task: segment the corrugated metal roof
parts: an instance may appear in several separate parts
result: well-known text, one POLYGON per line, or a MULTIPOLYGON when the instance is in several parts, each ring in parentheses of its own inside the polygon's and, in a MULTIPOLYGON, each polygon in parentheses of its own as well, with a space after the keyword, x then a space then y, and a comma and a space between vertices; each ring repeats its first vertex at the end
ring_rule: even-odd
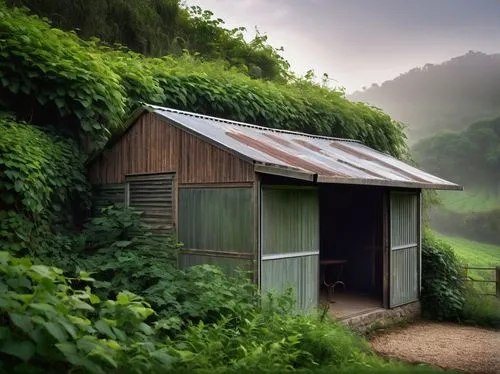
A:
POLYGON ((150 105, 149 109, 168 120, 173 124, 210 142, 228 150, 246 160, 256 163, 257 170, 264 173, 286 175, 316 181, 320 183, 339 183, 439 189, 462 189, 462 187, 413 167, 389 155, 382 153, 353 140, 325 137, 264 127, 150 105))

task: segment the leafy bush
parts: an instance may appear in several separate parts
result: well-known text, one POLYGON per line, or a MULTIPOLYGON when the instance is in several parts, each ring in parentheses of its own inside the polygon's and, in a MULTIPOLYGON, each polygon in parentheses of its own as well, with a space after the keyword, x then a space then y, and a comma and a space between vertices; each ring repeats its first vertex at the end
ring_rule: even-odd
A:
POLYGON ((7 0, 7 4, 14 6, 26 6, 40 16, 50 18, 55 27, 68 31, 75 30, 79 36, 85 39, 96 37, 110 44, 118 43, 126 46, 136 52, 151 56, 162 56, 168 54, 178 55, 187 50, 205 60, 221 59, 254 77, 276 80, 284 80, 288 75, 288 64, 280 55, 277 50, 268 45, 266 37, 258 33, 254 39, 247 42, 243 35, 244 28, 225 29, 222 19, 214 17, 213 13, 196 6, 185 8, 181 5, 179 0, 131 0, 127 1, 115 0, 90 0, 80 3, 68 3, 64 0, 53 0, 41 2, 37 0, 7 0))
POLYGON ((29 254, 40 257, 44 251, 53 251, 59 237, 52 232, 59 226, 71 226, 76 223, 81 212, 86 210, 90 201, 90 188, 84 173, 84 160, 73 142, 24 123, 18 123, 6 118, 0 118, 0 248, 20 255, 29 254))
POLYGON ((485 326, 487 327, 500 328, 500 301, 496 298, 494 296, 484 295, 477 289, 469 284, 466 288, 464 305, 461 316, 464 322, 474 324, 485 326))
POLYGON ((124 101, 122 89, 117 76, 104 62, 99 54, 93 53, 92 49, 83 47, 81 41, 74 34, 51 28, 45 21, 35 16, 28 16, 25 10, 5 8, 5 4, 0 3, 0 80, 1 84, 0 103, 10 111, 15 113, 20 119, 31 121, 39 125, 48 125, 57 126, 61 133, 77 137, 83 135, 91 135, 96 142, 106 139, 106 129, 118 125, 124 112, 124 101))
POLYGON ((432 318, 439 320, 456 320, 460 319, 462 309, 464 305, 464 269, 450 246, 434 237, 431 231, 426 231, 422 243, 422 293, 421 300, 423 317, 432 318))
MULTIPOLYGON (((403 365, 392 364, 376 357, 368 348, 368 344, 343 327, 309 316, 293 316, 275 309, 269 303, 265 310, 251 304, 243 319, 229 313, 210 323, 200 321, 181 330, 173 325, 174 314, 168 319, 158 319, 158 314, 140 297, 126 291, 118 293, 114 299, 100 299, 89 286, 93 281, 86 272, 74 278, 66 278, 60 269, 34 264, 27 258, 15 258, 6 252, 0 252, 0 370, 15 373, 71 372, 76 373, 160 373, 170 370, 191 372, 198 369, 222 372, 249 370, 253 371, 295 369, 313 369, 327 366, 331 368, 395 368, 404 369, 403 365)), ((216 287, 213 292, 224 294, 225 290, 216 287)))
POLYGON ((94 218, 86 225, 82 235, 85 248, 77 265, 92 272, 95 278, 106 283, 105 291, 107 296, 113 296, 124 289, 141 295, 166 317, 173 315, 178 316, 183 323, 202 320, 209 322, 217 320, 220 316, 229 314, 243 318, 249 309, 257 306, 256 289, 246 277, 237 280, 227 278, 219 269, 209 266, 192 267, 184 271, 178 269, 177 258, 180 245, 170 238, 152 235, 150 226, 143 224, 140 218, 141 213, 133 209, 115 205, 103 209, 100 216, 94 218))
POLYGON ((61 211, 73 196, 77 195, 82 204, 88 206, 90 198, 89 186, 84 171, 84 160, 73 142, 50 134, 30 125, 0 118, 0 190, 3 209, 10 209, 24 212, 31 217, 38 217, 47 211, 54 212, 61 211))
POLYGON ((33 265, 28 258, 15 259, 6 252, 0 252, 0 282, 2 289, 0 296, 0 354, 1 370, 17 373, 28 373, 63 372, 87 372, 96 373, 113 372, 120 367, 127 368, 126 363, 133 365, 128 372, 139 372, 147 361, 150 368, 162 361, 163 353, 155 348, 154 340, 148 346, 144 344, 153 332, 153 328, 144 322, 154 311, 138 297, 126 292, 120 293, 115 300, 102 301, 87 287, 81 290, 70 287, 73 281, 85 282, 92 280, 85 274, 74 280, 65 278, 60 269, 39 265, 33 265))
POLYGON ((53 124, 64 134, 73 136, 84 135, 90 137, 91 142, 81 142, 88 148, 99 148, 107 129, 113 131, 122 124, 126 107, 131 109, 141 101, 268 126, 317 134, 357 139, 379 150, 400 157, 406 152, 405 137, 401 125, 379 110, 360 103, 352 103, 346 100, 343 93, 313 84, 310 80, 300 79, 284 84, 252 79, 220 63, 204 63, 192 58, 146 58, 135 53, 104 48, 95 42, 83 42, 73 34, 51 28, 47 23, 20 10, 7 8, 0 2, 0 75, 0 103, 19 118, 28 119, 39 125, 53 124))

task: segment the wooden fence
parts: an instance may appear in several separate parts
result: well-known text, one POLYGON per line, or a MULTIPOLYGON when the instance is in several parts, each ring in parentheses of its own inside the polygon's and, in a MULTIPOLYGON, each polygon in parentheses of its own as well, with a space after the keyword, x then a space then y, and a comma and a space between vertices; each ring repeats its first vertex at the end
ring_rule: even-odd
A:
POLYGON ((495 294, 485 294, 488 295, 495 296, 500 299, 500 266, 492 267, 473 267, 466 265, 465 268, 465 274, 466 280, 471 282, 486 283, 495 283, 495 290, 496 290, 495 294), (468 270, 475 270, 487 272, 493 272, 495 276, 494 280, 475 279, 469 276, 468 270))

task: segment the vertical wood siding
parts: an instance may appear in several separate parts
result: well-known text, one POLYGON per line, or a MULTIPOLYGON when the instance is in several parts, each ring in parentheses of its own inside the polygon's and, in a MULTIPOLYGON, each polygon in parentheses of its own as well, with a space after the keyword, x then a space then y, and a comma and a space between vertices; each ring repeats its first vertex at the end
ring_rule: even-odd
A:
POLYGON ((305 310, 317 306, 319 287, 318 283, 319 273, 319 205, 317 189, 276 187, 263 186, 261 200, 262 207, 261 234, 261 289, 265 292, 273 291, 282 292, 289 288, 294 289, 298 310, 305 310))
POLYGON ((318 255, 312 255, 298 257, 279 259, 262 261, 262 292, 276 292, 280 294, 292 287, 296 301, 297 310, 307 310, 317 307, 318 303, 318 294, 319 286, 318 281, 319 275, 318 255))
POLYGON ((196 183, 249 182, 254 180, 253 164, 241 160, 228 152, 220 149, 213 145, 203 141, 192 135, 171 125, 165 120, 153 113, 148 113, 141 116, 137 121, 110 149, 105 151, 95 160, 91 164, 89 170, 89 176, 91 183, 96 184, 123 183, 126 175, 137 174, 176 172, 180 184, 196 183))
POLYGON ((181 132, 180 136, 181 154, 179 166, 180 183, 184 184, 236 182, 250 182, 254 180, 254 172, 253 165, 241 160, 227 152, 197 138, 185 132, 181 132))
POLYGON ((179 218, 178 237, 184 244, 184 248, 191 249, 225 251, 243 253, 253 253, 254 247, 253 222, 252 188, 179 188, 179 218))
POLYGON ((319 250, 319 209, 318 192, 316 189, 304 188, 295 189, 290 187, 286 189, 270 187, 264 187, 262 193, 262 199, 264 206, 262 214, 262 225, 263 229, 262 246, 262 251, 263 255, 279 253, 288 253, 319 250))
POLYGON ((419 276, 419 222, 420 218, 418 204, 418 195, 416 194, 391 192, 390 212, 391 228, 390 243, 391 247, 390 256, 390 306, 392 307, 418 300, 419 276))
POLYGON ((219 265, 227 273, 233 276, 238 267, 245 271, 252 271, 254 256, 254 220, 253 187, 226 187, 222 188, 210 187, 181 187, 179 191, 179 216, 178 238, 183 243, 186 250, 181 256, 180 265, 184 267, 205 263, 219 265))
POLYGON ((185 269, 191 266, 198 265, 208 264, 213 265, 220 267, 222 271, 228 275, 233 276, 237 276, 243 273, 250 276, 253 267, 252 260, 233 258, 210 256, 191 254, 180 254, 180 267, 185 269))

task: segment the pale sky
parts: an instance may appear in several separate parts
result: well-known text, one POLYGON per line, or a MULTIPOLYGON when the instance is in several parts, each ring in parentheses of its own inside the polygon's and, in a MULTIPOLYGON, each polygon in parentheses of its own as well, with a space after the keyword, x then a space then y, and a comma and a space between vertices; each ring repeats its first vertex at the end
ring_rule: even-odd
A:
POLYGON ((186 0, 186 5, 197 5, 212 11, 226 22, 226 27, 244 26, 253 36, 255 27, 268 35, 270 44, 276 47, 284 47, 283 56, 289 61, 294 72, 301 74, 312 68, 318 77, 326 72, 350 93, 365 86, 391 79, 415 67, 430 63, 439 63, 473 50, 488 53, 500 53, 500 0, 186 0))

